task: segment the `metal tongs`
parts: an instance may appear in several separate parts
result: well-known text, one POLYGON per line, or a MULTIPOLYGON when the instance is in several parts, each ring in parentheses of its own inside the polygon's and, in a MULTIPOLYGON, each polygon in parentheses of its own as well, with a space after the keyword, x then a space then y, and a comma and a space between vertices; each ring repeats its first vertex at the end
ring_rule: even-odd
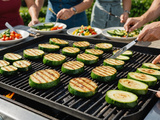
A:
MULTIPOLYGON (((50 7, 49 9, 55 16, 56 14, 56 17, 58 16, 57 15, 50 7)), ((55 22, 54 26, 55 26, 58 20, 59 19, 57 17, 55 22)))
POLYGON ((15 33, 20 33, 15 29, 7 22, 6 21, 5 26, 11 30, 17 32, 15 33))

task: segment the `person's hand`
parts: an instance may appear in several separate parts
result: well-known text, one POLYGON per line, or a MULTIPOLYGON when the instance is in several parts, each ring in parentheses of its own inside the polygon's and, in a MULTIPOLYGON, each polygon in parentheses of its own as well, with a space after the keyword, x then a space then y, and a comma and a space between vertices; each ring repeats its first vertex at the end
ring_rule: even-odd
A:
POLYGON ((130 15, 126 12, 122 13, 124 14, 121 14, 120 18, 120 22, 123 23, 125 23, 127 20, 129 16, 130 15))
POLYGON ((160 98, 160 92, 159 90, 156 94, 156 96, 160 98))
POLYGON ((160 55, 159 55, 151 62, 154 64, 160 63, 160 55))
POLYGON ((34 25, 40 23, 38 19, 34 19, 31 21, 30 22, 28 25, 29 27, 34 25))
POLYGON ((70 9, 66 9, 64 8, 57 13, 57 18, 64 20, 66 20, 73 16, 74 15, 74 11, 70 9))

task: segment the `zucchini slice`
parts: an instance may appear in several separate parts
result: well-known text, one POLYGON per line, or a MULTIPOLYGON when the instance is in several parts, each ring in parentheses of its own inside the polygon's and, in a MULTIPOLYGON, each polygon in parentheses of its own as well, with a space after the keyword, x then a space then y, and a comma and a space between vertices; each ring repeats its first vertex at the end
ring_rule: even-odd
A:
POLYGON ((145 95, 148 91, 148 85, 142 82, 137 81, 135 80, 124 78, 122 80, 121 78, 118 82, 118 89, 121 90, 128 91, 138 95, 145 95))
POLYGON ((31 62, 30 62, 26 60, 19 60, 21 61, 17 61, 13 62, 13 66, 17 67, 18 69, 18 71, 29 71, 31 68, 31 62))
POLYGON ((70 44, 66 41, 58 38, 50 38, 49 41, 50 44, 52 44, 60 46, 61 48, 64 47, 68 46, 70 44))
POLYGON ((125 62, 121 60, 111 59, 106 59, 103 61, 103 65, 108 66, 106 65, 111 66, 117 69, 118 70, 120 70, 124 68, 124 66, 125 62))
POLYGON ((153 86, 156 85, 157 81, 157 78, 146 74, 139 73, 133 72, 129 72, 127 76, 127 78, 132 79, 145 83, 149 86, 153 86))
POLYGON ((5 60, 11 63, 13 63, 15 61, 21 60, 22 58, 22 56, 18 54, 12 53, 6 53, 3 58, 5 60))
POLYGON ((85 64, 89 65, 94 64, 98 62, 98 57, 90 54, 82 53, 83 54, 78 54, 77 57, 77 61, 80 61, 84 63, 85 64))
POLYGON ((66 56, 60 54, 50 53, 46 55, 45 55, 43 59, 43 63, 49 66, 56 66, 60 65, 66 61, 66 56))
POLYGON ((138 96, 130 92, 119 90, 111 90, 107 91, 105 99, 107 103, 112 104, 120 108, 132 108, 134 107, 138 104, 137 99, 138 101, 138 96))
POLYGON ((80 73, 84 72, 84 63, 79 61, 71 61, 63 63, 61 70, 62 72, 70 75, 80 74, 80 73))
POLYGON ((99 66, 95 68, 94 68, 91 73, 92 80, 93 79, 95 79, 102 82, 108 82, 114 80, 116 77, 117 70, 114 68, 110 66, 99 66))
POLYGON ((86 48, 85 53, 88 54, 94 55, 100 58, 100 56, 101 58, 103 53, 105 53, 101 50, 97 49, 87 49, 86 48))
POLYGON ((90 43, 86 41, 78 41, 80 42, 75 42, 73 43, 73 47, 76 47, 80 49, 80 50, 84 50, 90 47, 90 43))
POLYGON ((99 49, 104 51, 105 52, 112 50, 113 45, 109 43, 99 43, 95 45, 95 49, 99 49))
POLYGON ((57 45, 47 44, 39 44, 38 47, 39 49, 44 51, 45 52, 54 52, 59 50, 61 48, 57 45))
POLYGON ((127 61, 130 59, 128 56, 118 55, 120 56, 116 57, 117 60, 121 60, 126 62, 127 61))
POLYGON ((37 60, 43 58, 44 54, 44 51, 37 49, 27 49, 23 51, 23 55, 26 59, 33 60, 37 60))
MULTIPOLYGON (((132 57, 133 53, 132 51, 128 50, 125 51, 125 52, 120 55, 131 57, 132 57)), ((114 50, 113 53, 114 54, 120 50, 114 50)))
POLYGON ((147 63, 143 63, 142 66, 142 68, 146 68, 158 70, 160 71, 160 64, 147 63))
POLYGON ((137 68, 136 72, 147 74, 155 77, 159 80, 160 80, 160 71, 152 69, 144 68, 137 68))
POLYGON ((10 65, 10 63, 4 60, 0 60, 0 67, 6 66, 10 65))
POLYGON ((64 54, 64 55, 72 57, 75 56, 80 53, 80 49, 79 48, 71 47, 64 47, 62 50, 62 54, 64 54))
POLYGON ((0 73, 3 75, 9 76, 17 74, 18 68, 17 68, 12 65, 8 65, 8 66, 1 67, 0 69, 0 73))
POLYGON ((85 98, 93 96, 98 90, 98 87, 96 83, 95 83, 91 80, 87 78, 83 77, 78 77, 80 78, 74 78, 70 80, 68 87, 69 92, 74 95, 77 96, 81 97, 85 97, 85 98))
POLYGON ((56 86, 60 81, 60 76, 59 72, 55 71, 57 70, 50 69, 46 69, 44 70, 40 70, 36 72, 31 75, 30 74, 29 81, 29 85, 34 88, 39 89, 46 89, 56 86))

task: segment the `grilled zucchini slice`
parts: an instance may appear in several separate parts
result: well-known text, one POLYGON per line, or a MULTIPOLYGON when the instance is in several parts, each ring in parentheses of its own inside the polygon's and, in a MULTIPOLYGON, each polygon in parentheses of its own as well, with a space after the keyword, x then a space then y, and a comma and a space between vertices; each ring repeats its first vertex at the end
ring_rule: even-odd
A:
POLYGON ((26 59, 33 60, 37 60, 43 58, 44 54, 44 51, 37 49, 27 49, 23 51, 23 55, 26 59))
POLYGON ((8 65, 8 66, 1 67, 0 69, 0 73, 3 75, 9 76, 17 74, 18 68, 17 68, 12 65, 8 65))
POLYGON ((107 91, 105 99, 107 103, 112 104, 120 108, 132 108, 134 107, 138 104, 137 99, 138 101, 138 96, 130 92, 119 90, 111 90, 107 91))
POLYGON ((118 70, 120 70, 124 68, 124 66, 125 62, 121 60, 111 59, 106 59, 103 61, 103 65, 107 66, 111 66, 117 69, 118 70))
POLYGON ((139 73, 133 72, 129 72, 127 76, 127 78, 136 80, 144 83, 148 85, 148 86, 152 86, 156 85, 157 81, 157 78, 146 74, 139 73))
POLYGON ((38 47, 39 49, 44 51, 45 52, 54 52, 59 50, 60 48, 61 47, 57 45, 47 44, 39 44, 38 47))
POLYGON ((56 66, 60 65, 66 61, 66 56, 59 54, 54 53, 50 53, 46 55, 45 55, 43 59, 43 63, 49 66, 56 66))
POLYGON ((114 68, 110 66, 99 66, 95 68, 94 68, 91 73, 92 80, 93 79, 95 79, 102 82, 108 82, 114 80, 116 77, 117 70, 114 68))
POLYGON ((99 49, 104 51, 105 52, 112 50, 113 45, 109 43, 99 43, 95 45, 95 49, 99 49))
POLYGON ((90 43, 86 41, 78 41, 80 42, 75 42, 73 43, 73 47, 76 47, 80 49, 80 50, 84 50, 90 47, 90 43))
POLYGON ((12 53, 6 53, 3 58, 5 60, 11 63, 13 63, 15 61, 21 60, 22 58, 22 56, 18 54, 12 53))
POLYGON ((70 44, 66 41, 58 38, 50 38, 49 41, 50 44, 52 44, 60 46, 61 48, 64 47, 68 46, 70 44))
POLYGON ((56 86, 60 81, 60 76, 59 72, 55 71, 57 70, 49 69, 44 69, 46 70, 41 70, 36 72, 31 75, 30 74, 29 81, 29 85, 34 88, 39 89, 46 89, 56 86))
POLYGON ((92 96, 98 91, 98 87, 96 83, 95 83, 91 80, 87 78, 83 77, 77 77, 79 78, 74 78, 70 80, 68 87, 69 92, 74 95, 76 96, 83 97, 87 98, 92 96))
POLYGON ((87 54, 95 55, 96 56, 100 58, 101 58, 103 53, 105 53, 101 50, 97 49, 86 49, 85 52, 87 54))
MULTIPOLYGON (((131 57, 132 57, 133 53, 131 50, 126 50, 125 52, 120 55, 131 57)), ((114 50, 113 53, 114 54, 120 50, 114 50)))
POLYGON ((10 65, 10 63, 4 60, 0 60, 0 67, 6 66, 10 65))
POLYGON ((63 63, 62 68, 61 66, 61 71, 64 73, 71 75, 79 74, 83 72, 84 72, 84 63, 79 61, 71 61, 63 63))
POLYGON ((128 56, 118 55, 120 56, 116 57, 117 60, 121 60, 126 62, 127 61, 130 59, 128 56))
POLYGON ((98 57, 90 54, 82 53, 83 54, 78 54, 77 57, 77 61, 80 61, 87 65, 89 65, 94 64, 98 62, 98 57))
POLYGON ((18 69, 18 71, 29 71, 31 68, 31 62, 30 62, 26 60, 19 60, 21 61, 17 61, 13 62, 13 66, 17 67, 18 69))
POLYGON ((137 81, 135 80, 124 78, 122 80, 121 78, 118 82, 118 89, 121 90, 128 91, 138 95, 145 95, 148 91, 148 85, 142 82, 137 81))
POLYGON ((142 66, 142 68, 146 68, 158 70, 160 71, 160 64, 147 63, 143 63, 142 66))
POLYGON ((64 47, 62 50, 62 54, 64 54, 64 55, 72 57, 75 56, 80 53, 80 49, 79 48, 71 47, 64 47))

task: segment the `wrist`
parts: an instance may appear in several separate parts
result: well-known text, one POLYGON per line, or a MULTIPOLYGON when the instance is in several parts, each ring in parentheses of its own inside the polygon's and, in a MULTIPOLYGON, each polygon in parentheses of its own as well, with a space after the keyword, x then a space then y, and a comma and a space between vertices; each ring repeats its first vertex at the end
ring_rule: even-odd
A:
POLYGON ((76 8, 74 7, 72 7, 71 10, 73 11, 74 15, 78 13, 76 8))
POLYGON ((124 10, 124 14, 125 13, 131 14, 130 11, 126 10, 124 10))

